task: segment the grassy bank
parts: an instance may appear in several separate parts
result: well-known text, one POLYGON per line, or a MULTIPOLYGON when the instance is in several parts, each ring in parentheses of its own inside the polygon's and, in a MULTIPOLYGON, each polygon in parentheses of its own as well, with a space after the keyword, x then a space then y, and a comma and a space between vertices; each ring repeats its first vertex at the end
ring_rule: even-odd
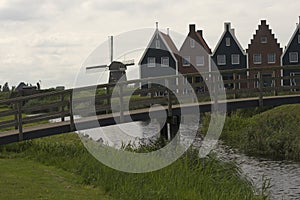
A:
POLYGON ((251 184, 245 179, 240 176, 237 168, 231 163, 227 163, 216 160, 212 157, 204 159, 199 159, 196 152, 191 150, 177 161, 168 167, 158 171, 144 174, 130 174, 117 171, 105 166, 97 161, 86 151, 76 134, 66 134, 63 135, 29 141, 0 147, 1 157, 8 159, 17 159, 21 157, 27 159, 64 170, 77 175, 81 177, 81 184, 85 184, 103 189, 106 194, 109 194, 112 199, 133 200, 147 199, 151 200, 156 199, 168 200, 166 199, 179 200, 185 199, 192 200, 199 200, 228 199, 232 200, 249 199, 263 199, 263 197, 255 196, 251 184))
POLYGON ((8 159, 9 158, 3 159, 0 159, 0 199, 14 199, 31 200, 44 199, 59 200, 63 199, 65 200, 100 199, 108 199, 101 191, 99 188, 94 188, 86 185, 80 184, 81 180, 81 177, 53 167, 46 166, 41 163, 22 158, 8 159))
MULTIPOLYGON (((220 139, 228 145, 236 148, 250 155, 266 157, 274 159, 286 159, 300 161, 300 105, 287 105, 281 106, 259 113, 256 111, 243 110, 237 111, 228 116, 220 139)), ((206 127, 209 121, 209 117, 205 117, 204 127, 206 127)))

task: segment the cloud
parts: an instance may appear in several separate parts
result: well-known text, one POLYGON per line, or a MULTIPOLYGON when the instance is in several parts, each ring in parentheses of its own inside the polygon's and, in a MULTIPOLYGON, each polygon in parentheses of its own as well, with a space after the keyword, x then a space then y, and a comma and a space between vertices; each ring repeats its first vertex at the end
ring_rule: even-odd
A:
POLYGON ((269 0, 263 1, 255 0, 249 1, 234 0, 230 1, 215 1, 203 0, 199 1, 189 0, 184 1, 174 0, 167 0, 163 1, 157 0, 90 0, 86 1, 78 0, 0 0, 0 85, 4 79, 15 85, 21 80, 34 82, 41 79, 44 86, 66 85, 70 88, 80 66, 92 51, 100 44, 107 39, 107 35, 116 35, 130 30, 148 27, 154 28, 155 22, 159 20, 159 26, 163 32, 168 28, 186 35, 189 23, 196 23, 198 28, 204 29, 204 36, 211 48, 214 47, 223 31, 223 23, 228 20, 236 30, 237 37, 245 49, 261 19, 266 18, 283 47, 287 43, 295 28, 295 24, 298 20, 300 2, 292 0, 280 1, 269 0))

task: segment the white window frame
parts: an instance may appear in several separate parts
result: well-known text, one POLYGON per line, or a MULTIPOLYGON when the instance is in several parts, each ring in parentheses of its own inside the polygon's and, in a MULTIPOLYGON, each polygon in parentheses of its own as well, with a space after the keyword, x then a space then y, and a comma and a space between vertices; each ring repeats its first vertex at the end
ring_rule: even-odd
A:
POLYGON ((226 65, 226 55, 217 55, 217 65, 226 65), (223 61, 225 62, 220 62, 223 61), (223 60, 220 60, 221 59, 223 60))
POLYGON ((240 55, 238 54, 232 54, 231 57, 232 65, 236 65, 240 64, 240 55), (234 56, 236 56, 237 60, 237 62, 234 62, 234 56))
POLYGON ((195 40, 191 38, 190 39, 190 46, 191 48, 195 48, 195 40))
POLYGON ((160 40, 156 39, 155 45, 156 47, 156 49, 160 49, 160 40))
POLYGON ((183 56, 182 61, 183 66, 185 66, 186 67, 191 65, 191 61, 190 56, 183 56), (185 62, 185 59, 188 63, 185 64, 184 60, 185 62))
POLYGON ((162 57, 161 60, 161 66, 164 67, 169 67, 169 57, 162 57), (168 62, 165 62, 168 64, 164 64, 164 60, 168 62))
POLYGON ((147 62, 147 67, 156 67, 156 58, 154 57, 148 57, 147 62))
POLYGON ((225 42, 227 47, 231 46, 231 38, 230 37, 226 37, 225 42))
POLYGON ((204 66, 205 65, 205 61, 204 56, 200 55, 201 56, 196 56, 196 66, 204 66), (200 61, 202 62, 197 62, 200 61))
POLYGON ((262 54, 256 53, 257 54, 253 54, 253 63, 256 64, 261 64, 262 62, 262 54), (255 57, 256 59, 256 56, 259 56, 260 57, 260 61, 256 61, 255 57))
POLYGON ((298 52, 291 52, 289 54, 289 62, 292 63, 298 63, 299 57, 298 52), (297 59, 296 60, 292 60, 292 54, 294 53, 295 54, 297 59))
POLYGON ((269 53, 267 56, 267 60, 268 64, 272 64, 276 63, 276 53, 269 53), (275 59, 274 60, 270 60, 271 57, 275 59))
POLYGON ((268 43, 268 38, 266 36, 262 36, 260 39, 260 41, 263 45, 264 44, 268 43))

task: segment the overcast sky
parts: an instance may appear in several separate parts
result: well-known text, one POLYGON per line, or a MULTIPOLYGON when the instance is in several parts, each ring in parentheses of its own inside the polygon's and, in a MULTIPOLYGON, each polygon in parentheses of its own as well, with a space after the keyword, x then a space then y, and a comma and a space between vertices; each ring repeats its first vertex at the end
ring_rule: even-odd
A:
POLYGON ((0 0, 0 85, 8 81, 10 85, 17 85, 21 80, 34 84, 41 79, 43 88, 61 85, 72 87, 77 72, 88 56, 97 46, 105 41, 109 35, 116 35, 136 29, 154 27, 157 20, 160 28, 164 32, 168 27, 172 30, 187 35, 189 23, 196 23, 198 29, 203 29, 205 39, 213 50, 221 35, 224 22, 231 22, 236 31, 236 35, 243 47, 246 48, 256 29, 261 19, 265 18, 283 47, 287 44, 299 20, 300 10, 300 1, 290 0, 281 1, 277 0, 254 0, 250 1, 236 0, 227 1, 197 0, 163 0, 83 0, 0 0))

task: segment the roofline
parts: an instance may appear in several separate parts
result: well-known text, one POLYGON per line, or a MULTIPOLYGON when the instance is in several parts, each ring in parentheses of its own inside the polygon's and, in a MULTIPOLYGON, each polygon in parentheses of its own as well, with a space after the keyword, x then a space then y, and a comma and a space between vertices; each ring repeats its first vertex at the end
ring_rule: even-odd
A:
POLYGON ((285 55, 291 44, 298 31, 299 29, 300 31, 300 23, 299 23, 296 28, 296 29, 293 34, 291 38, 290 39, 288 44, 284 50, 284 51, 281 57, 283 58, 284 54, 285 55))
POLYGON ((138 65, 141 65, 141 63, 147 51, 150 47, 151 44, 156 36, 157 32, 159 32, 159 31, 157 28, 154 32, 153 36, 152 36, 150 41, 149 42, 142 55, 138 63, 138 65))
MULTIPOLYGON (((144 52, 142 56, 141 57, 140 61, 139 61, 138 65, 141 65, 143 58, 144 58, 147 51, 150 47, 150 46, 155 38, 157 34, 158 33, 166 47, 167 47, 167 49, 171 54, 173 58, 176 63, 176 67, 178 66, 178 62, 176 56, 175 56, 173 51, 170 48, 168 44, 165 40, 163 35, 161 34, 162 32, 158 30, 160 29, 156 29, 153 35, 144 52)), ((168 35, 173 43, 174 43, 170 36, 168 35)), ((176 45, 175 47, 177 48, 176 45)))
MULTIPOLYGON (((246 53, 237 39, 235 35, 234 33, 233 35, 232 29, 228 29, 230 30, 228 31, 231 35, 238 46, 240 50, 243 54, 245 57, 246 55, 246 53)), ((227 31, 225 28, 224 31, 220 38, 220 39, 217 44, 214 50, 211 55, 214 56, 221 43, 221 42, 224 38, 225 35, 227 31)))

